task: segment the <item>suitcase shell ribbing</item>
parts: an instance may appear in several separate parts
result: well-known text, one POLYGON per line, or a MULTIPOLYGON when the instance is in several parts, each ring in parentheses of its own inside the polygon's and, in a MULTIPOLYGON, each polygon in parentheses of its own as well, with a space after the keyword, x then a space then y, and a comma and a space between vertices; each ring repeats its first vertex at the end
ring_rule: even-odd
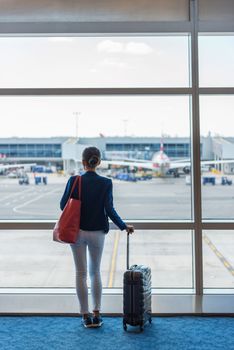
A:
POLYGON ((129 238, 128 236, 127 255, 127 271, 125 271, 123 278, 123 324, 124 330, 127 330, 127 324, 134 326, 140 326, 140 330, 142 331, 145 323, 148 321, 151 323, 151 269, 143 265, 132 265, 129 270, 129 238))

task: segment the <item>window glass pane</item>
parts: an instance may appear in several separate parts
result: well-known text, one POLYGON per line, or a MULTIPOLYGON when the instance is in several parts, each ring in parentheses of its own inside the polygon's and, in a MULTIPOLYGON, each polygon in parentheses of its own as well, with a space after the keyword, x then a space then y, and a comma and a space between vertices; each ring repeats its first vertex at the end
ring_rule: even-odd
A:
MULTIPOLYGON (((72 253, 69 245, 61 244, 52 241, 52 231, 0 231, 1 260, 0 271, 0 288, 15 288, 19 287, 30 288, 75 288, 75 268, 72 253)), ((130 237, 130 264, 143 264, 152 268, 152 288, 179 288, 193 289, 193 283, 192 233, 189 231, 153 231, 137 231, 130 237)), ((101 267, 103 288, 122 288, 123 278, 123 274, 126 269, 126 232, 114 230, 108 233, 105 238, 105 243, 101 267)), ((88 286, 90 286, 90 282, 88 278, 88 286)))
POLYGON ((234 232, 226 230, 220 231, 209 231, 211 230, 203 232, 203 272, 204 288, 223 288, 234 289, 234 232))
POLYGON ((205 36, 201 35, 199 38, 199 78, 201 87, 234 87, 234 35, 218 36, 205 36))
POLYGON ((190 170, 190 96, 120 96, 116 97, 104 96, 95 97, 1 97, 0 102, 0 114, 5 116, 5 121, 0 130, 0 144, 10 145, 10 150, 0 162, 7 168, 1 170, 0 182, 2 197, 0 201, 0 218, 11 219, 56 219, 60 212, 59 203, 69 176, 82 171, 81 155, 84 148, 91 145, 97 146, 101 150, 103 161, 98 171, 102 175, 111 177, 113 181, 115 205, 122 218, 141 219, 191 219, 191 187, 185 176, 190 170), (30 164, 37 163, 37 168, 28 167, 25 171, 29 179, 29 185, 19 186, 20 177, 25 172, 14 169, 15 160, 20 164, 27 160, 30 164), (27 149, 25 154, 19 153, 18 145, 26 145, 27 149), (179 143, 187 146, 181 150, 177 147, 179 143), (43 177, 47 177, 47 185, 44 186, 43 177), (48 145, 52 146, 48 153, 48 145))
MULTIPOLYGON (((146 231, 143 230, 137 231, 130 237, 130 265, 135 264, 142 264, 151 267, 152 271, 152 288, 193 288, 193 251, 192 246, 193 242, 192 233, 189 231, 171 231, 167 230, 163 231, 148 230, 146 231)), ((113 283, 113 287, 121 287, 123 274, 126 269, 126 235, 120 232, 120 238, 116 260, 116 269, 115 280, 113 283)))
POLYGON ((0 88, 7 88, 46 88, 55 87, 60 88, 105 87, 189 87, 189 38, 187 34, 182 36, 106 37, 17 37, 0 37, 0 88))
POLYGON ((233 207, 234 185, 234 134, 233 136, 234 124, 233 114, 234 106, 234 95, 230 96, 200 96, 200 103, 201 124, 202 146, 202 159, 201 163, 202 177, 202 204, 203 218, 208 219, 234 219, 233 207))

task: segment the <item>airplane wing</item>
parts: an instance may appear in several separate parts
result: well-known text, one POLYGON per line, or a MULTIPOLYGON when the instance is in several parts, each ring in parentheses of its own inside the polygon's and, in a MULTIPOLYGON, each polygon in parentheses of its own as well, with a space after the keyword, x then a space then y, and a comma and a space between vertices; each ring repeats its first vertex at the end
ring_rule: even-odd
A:
MULTIPOLYGON (((152 162, 138 162, 119 160, 115 160, 117 161, 111 160, 102 160, 101 164, 105 166, 112 165, 127 166, 131 167, 142 168, 151 170, 155 170, 155 167, 154 167, 152 162)), ((170 163, 170 165, 169 169, 177 169, 191 166, 191 161, 188 160, 179 162, 181 161, 178 160, 170 163)), ((234 159, 232 160, 211 160, 201 161, 201 165, 223 164, 234 163, 234 159)))
POLYGON ((212 161, 201 161, 202 166, 203 165, 218 164, 223 164, 234 163, 234 160, 220 160, 216 161, 218 160, 214 160, 212 161))
POLYGON ((4 165, 0 165, 0 170, 4 170, 18 168, 22 168, 31 166, 35 166, 38 164, 34 163, 26 163, 22 164, 23 163, 19 164, 12 164, 4 165))
MULTIPOLYGON (((135 163, 149 163, 152 161, 142 159, 128 158, 121 158, 121 161, 132 163, 134 162, 135 163)), ((174 160, 173 163, 189 162, 190 160, 190 158, 184 158, 182 159, 174 160)))
POLYGON ((148 162, 138 162, 124 161, 115 160, 117 161, 102 160, 101 163, 102 164, 105 166, 112 165, 127 166, 141 168, 153 170, 154 169, 152 163, 148 162))
MULTIPOLYGON (((234 159, 232 160, 211 160, 201 161, 201 165, 208 165, 223 164, 234 163, 234 159)), ((175 169, 182 168, 186 167, 191 166, 191 161, 186 161, 188 162, 171 162, 170 165, 170 169, 175 169)))

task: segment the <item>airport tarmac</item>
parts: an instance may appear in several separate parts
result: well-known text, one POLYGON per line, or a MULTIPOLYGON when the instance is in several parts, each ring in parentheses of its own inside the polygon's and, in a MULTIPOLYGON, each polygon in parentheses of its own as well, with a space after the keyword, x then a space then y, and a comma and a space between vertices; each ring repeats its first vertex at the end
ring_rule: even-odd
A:
MULTIPOLYGON (((192 213, 191 186, 186 184, 184 176, 180 178, 158 178, 146 181, 130 182, 126 182, 118 180, 113 180, 114 202, 115 208, 124 219, 155 219, 159 220, 167 219, 172 220, 177 219, 181 220, 186 219, 191 219, 192 213)), ((48 185, 35 185, 31 175, 30 185, 18 185, 18 179, 4 179, 0 178, 0 219, 27 219, 31 220, 44 219, 57 219, 60 213, 59 203, 63 193, 68 178, 52 174, 48 175, 48 185)), ((206 184, 208 185, 202 186, 202 201, 203 219, 234 219, 234 185, 228 186, 206 184)))
MULTIPOLYGON (((69 245, 52 242, 52 231, 28 231, 2 231, 0 237, 0 288, 75 288, 75 271, 72 254, 69 245)), ((193 269, 194 265, 193 256, 193 242, 192 231, 144 231, 137 231, 131 236, 130 249, 130 264, 142 264, 152 267, 152 284, 153 288, 170 289, 181 289, 185 291, 193 288, 193 269)), ((234 289, 234 284, 234 233, 227 231, 210 231, 205 233, 203 241, 204 288, 221 288, 234 289)), ((104 288, 122 288, 123 273, 126 269, 126 233, 114 229, 106 235, 101 269, 104 288)))
MULTIPOLYGON (((52 241, 52 232, 47 230, 41 231, 2 231, 0 237, 0 287, 51 288, 74 288, 75 271, 69 245, 60 244, 52 241)), ((130 263, 146 264, 152 267, 152 287, 157 288, 168 288, 189 289, 193 288, 193 237, 191 231, 145 231, 141 230, 135 232, 131 237, 130 263)), ((185 184, 185 178, 154 179, 147 181, 134 183, 114 181, 114 190, 115 206, 122 217, 134 219, 187 219, 191 218, 191 187, 185 184)), ((50 175, 48 179, 48 185, 38 185, 20 186, 17 179, 0 179, 0 186, 1 196, 0 201, 1 219, 56 219, 60 213, 59 204, 66 182, 67 178, 50 175)), ((234 233, 230 231, 206 231, 203 238, 204 284, 205 288, 234 288, 234 233)), ((102 264, 103 287, 109 287, 122 288, 122 273, 126 268, 126 234, 117 230, 113 230, 106 237, 106 241, 102 264)), ((206 185, 203 189, 204 198, 203 207, 206 214, 218 218, 233 218, 233 211, 234 186, 210 186, 206 185)))

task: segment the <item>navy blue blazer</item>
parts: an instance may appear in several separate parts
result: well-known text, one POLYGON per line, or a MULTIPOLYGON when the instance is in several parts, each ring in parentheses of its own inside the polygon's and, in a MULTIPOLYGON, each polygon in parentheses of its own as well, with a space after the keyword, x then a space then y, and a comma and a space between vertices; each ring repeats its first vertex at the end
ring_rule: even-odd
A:
MULTIPOLYGON (((91 171, 88 171, 82 175, 81 190, 81 214, 80 229, 90 231, 103 230, 106 234, 109 230, 109 224, 108 217, 122 230, 126 229, 126 225, 119 216, 113 207, 112 180, 99 175, 95 172, 91 171)), ((68 200, 71 190, 73 184, 76 177, 77 176, 72 176, 68 181, 64 193, 60 202, 60 206, 61 210, 63 210, 68 200)), ((71 197, 78 199, 78 186, 76 186, 71 197)))

